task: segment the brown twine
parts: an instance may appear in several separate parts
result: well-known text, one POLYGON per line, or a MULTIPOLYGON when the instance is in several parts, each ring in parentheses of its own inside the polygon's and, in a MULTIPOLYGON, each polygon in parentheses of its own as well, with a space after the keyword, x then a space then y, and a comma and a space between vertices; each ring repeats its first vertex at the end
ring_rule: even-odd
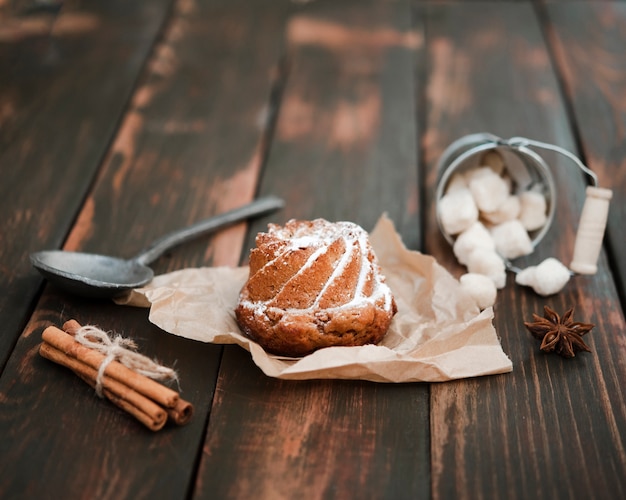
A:
POLYGON ((155 380, 164 381, 175 380, 178 384, 178 375, 175 370, 161 365, 147 357, 137 352, 137 345, 132 339, 128 339, 118 335, 113 337, 95 326, 88 325, 80 327, 75 335, 75 340, 87 347, 106 355, 98 370, 95 389, 98 396, 103 398, 102 387, 102 379, 107 366, 113 361, 118 361, 128 368, 142 375, 155 380))

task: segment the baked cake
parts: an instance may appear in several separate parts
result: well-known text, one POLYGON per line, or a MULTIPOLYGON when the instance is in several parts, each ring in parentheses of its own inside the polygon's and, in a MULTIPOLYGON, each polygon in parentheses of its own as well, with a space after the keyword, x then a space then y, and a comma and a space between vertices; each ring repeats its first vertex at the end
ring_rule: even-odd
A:
POLYGON ((256 248, 251 249, 249 278, 240 293, 236 316, 239 325, 245 333, 271 353, 294 357, 303 356, 326 346, 354 346, 380 342, 385 334, 397 309, 391 290, 385 283, 366 231, 356 224, 349 222, 331 223, 321 218, 311 221, 290 220, 283 227, 270 223, 268 233, 259 233, 256 238, 256 248))

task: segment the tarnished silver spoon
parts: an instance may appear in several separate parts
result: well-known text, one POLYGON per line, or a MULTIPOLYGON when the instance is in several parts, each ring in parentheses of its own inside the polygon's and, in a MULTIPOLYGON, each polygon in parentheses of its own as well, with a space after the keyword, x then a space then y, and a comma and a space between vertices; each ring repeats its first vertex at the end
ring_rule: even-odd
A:
POLYGON ((175 231, 162 237, 133 258, 129 260, 96 254, 55 250, 32 253, 30 259, 33 266, 46 278, 57 287, 78 295, 101 298, 113 297, 131 289, 145 285, 153 279, 154 275, 153 271, 148 265, 174 246, 249 218, 262 215, 284 207, 284 201, 275 197, 268 197, 259 199, 247 205, 202 221, 183 229, 175 231))

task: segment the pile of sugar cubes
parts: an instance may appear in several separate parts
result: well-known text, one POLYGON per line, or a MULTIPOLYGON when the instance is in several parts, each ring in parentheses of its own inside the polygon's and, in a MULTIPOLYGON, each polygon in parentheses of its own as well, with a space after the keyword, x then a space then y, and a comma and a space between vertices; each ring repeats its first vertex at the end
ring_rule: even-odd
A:
MULTIPOLYGON (((467 268, 468 273, 460 278, 461 285, 474 297, 482 309, 495 303, 497 289, 505 287, 506 278, 505 261, 533 253, 533 245, 529 233, 543 227, 547 221, 547 201, 541 190, 531 187, 525 191, 515 192, 514 182, 508 174, 503 158, 496 150, 490 150, 485 153, 481 160, 481 166, 453 173, 448 182, 444 194, 438 202, 438 216, 442 229, 454 238, 453 251, 458 261, 467 268)), ((529 286, 542 295, 550 295, 561 290, 569 280, 570 271, 556 259, 547 259, 538 266, 529 267, 517 274, 516 279, 517 284, 529 286)))

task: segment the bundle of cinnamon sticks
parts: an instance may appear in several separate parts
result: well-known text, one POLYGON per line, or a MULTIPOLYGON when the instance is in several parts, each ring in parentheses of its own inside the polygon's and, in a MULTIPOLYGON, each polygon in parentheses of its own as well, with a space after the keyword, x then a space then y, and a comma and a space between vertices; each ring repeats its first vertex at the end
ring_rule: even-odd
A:
MULTIPOLYGON (((100 379, 101 393, 108 399, 120 408, 133 416, 151 430, 156 431, 162 429, 168 419, 178 425, 183 425, 189 422, 193 413, 193 405, 179 397, 179 393, 133 370, 114 360, 108 363, 100 379)), ((69 320, 63 326, 62 330, 53 326, 46 327, 42 335, 42 342, 39 351, 43 357, 73 370, 76 374, 91 386, 96 389, 99 368, 105 359, 105 355, 78 342, 73 338, 82 326, 75 320, 69 320)))

